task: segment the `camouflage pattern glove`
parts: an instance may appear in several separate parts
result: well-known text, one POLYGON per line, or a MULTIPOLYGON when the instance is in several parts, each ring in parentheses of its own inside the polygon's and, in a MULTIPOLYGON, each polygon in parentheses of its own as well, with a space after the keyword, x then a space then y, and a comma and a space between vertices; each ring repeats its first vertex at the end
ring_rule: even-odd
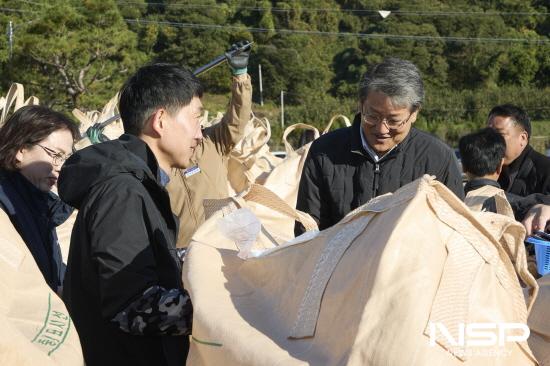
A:
POLYGON ((185 290, 175 289, 171 289, 167 290, 160 286, 156 285, 147 289, 140 298, 131 303, 111 320, 123 331, 135 335, 187 335, 191 334, 193 309, 189 296, 185 290))

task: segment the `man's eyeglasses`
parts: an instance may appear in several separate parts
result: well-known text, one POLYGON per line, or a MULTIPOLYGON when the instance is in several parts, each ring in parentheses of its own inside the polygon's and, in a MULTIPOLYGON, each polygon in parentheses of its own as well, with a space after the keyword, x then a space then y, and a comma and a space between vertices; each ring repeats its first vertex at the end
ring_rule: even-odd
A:
POLYGON ((411 111, 406 119, 401 121, 397 121, 383 117, 378 116, 370 114, 362 111, 361 114, 362 122, 370 126, 375 126, 380 123, 384 123, 386 127, 390 130, 397 130, 407 123, 414 112, 415 111, 411 111))
POLYGON ((40 147, 51 157, 52 161, 53 164, 59 166, 63 164, 70 156, 70 155, 71 154, 67 155, 60 153, 58 153, 51 149, 42 145, 38 144, 35 144, 40 147))

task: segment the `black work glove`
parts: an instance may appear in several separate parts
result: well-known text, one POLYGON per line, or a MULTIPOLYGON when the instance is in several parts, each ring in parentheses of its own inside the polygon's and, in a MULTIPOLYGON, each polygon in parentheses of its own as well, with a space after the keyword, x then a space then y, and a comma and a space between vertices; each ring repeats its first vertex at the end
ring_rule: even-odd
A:
POLYGON ((241 41, 232 45, 230 49, 225 53, 226 58, 234 76, 243 74, 247 72, 247 68, 250 52, 250 48, 237 54, 232 55, 231 51, 235 50, 249 43, 248 41, 241 41))

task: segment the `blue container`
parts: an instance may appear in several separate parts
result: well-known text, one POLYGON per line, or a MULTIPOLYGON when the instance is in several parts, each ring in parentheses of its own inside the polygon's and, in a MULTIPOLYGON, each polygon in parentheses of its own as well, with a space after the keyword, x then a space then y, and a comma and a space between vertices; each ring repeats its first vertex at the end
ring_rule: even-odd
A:
POLYGON ((525 241, 529 243, 534 244, 535 248, 535 252, 537 265, 537 270, 540 275, 543 276, 550 273, 550 241, 547 241, 532 237, 528 237, 525 241))

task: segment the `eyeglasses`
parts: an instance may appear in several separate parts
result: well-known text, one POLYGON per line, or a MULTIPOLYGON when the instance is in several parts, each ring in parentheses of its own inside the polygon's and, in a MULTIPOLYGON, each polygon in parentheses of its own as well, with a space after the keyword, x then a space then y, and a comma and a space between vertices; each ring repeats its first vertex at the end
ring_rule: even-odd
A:
POLYGON ((375 126, 380 123, 384 123, 384 124, 388 130, 397 130, 407 123, 414 112, 415 111, 411 111, 406 119, 401 121, 388 120, 388 117, 383 117, 372 115, 367 112, 362 111, 361 114, 362 122, 370 126, 375 126))
POLYGON ((35 144, 38 146, 42 148, 51 159, 52 157, 52 163, 55 165, 59 166, 63 164, 70 156, 70 155, 71 154, 67 155, 60 153, 58 153, 51 149, 42 145, 38 144, 35 144))

